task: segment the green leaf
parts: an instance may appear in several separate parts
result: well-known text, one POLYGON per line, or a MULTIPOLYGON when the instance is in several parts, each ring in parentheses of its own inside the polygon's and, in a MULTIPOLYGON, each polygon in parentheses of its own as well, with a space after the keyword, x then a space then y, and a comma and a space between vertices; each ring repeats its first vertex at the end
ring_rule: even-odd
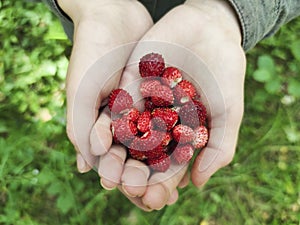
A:
POLYGON ((295 41, 292 43, 290 48, 293 55, 297 60, 300 60, 300 41, 298 40, 296 41, 295 41))
POLYGON ((57 200, 56 204, 58 208, 61 212, 65 214, 66 213, 74 206, 74 200, 72 195, 68 192, 61 194, 57 200))
POLYGON ((298 97, 300 97, 300 82, 294 79, 291 79, 288 84, 288 93, 293 96, 298 97))
POLYGON ((253 77, 256 81, 261 82, 263 83, 268 81, 272 78, 272 74, 267 70, 264 69, 260 69, 255 71, 254 70, 253 77))
POLYGON ((265 70, 271 73, 275 73, 275 65, 274 61, 272 57, 268 55, 263 55, 258 58, 258 68, 261 69, 265 70))
POLYGON ((281 83, 279 79, 278 78, 276 79, 272 79, 265 84, 265 88, 268 93, 273 94, 278 93, 280 91, 281 87, 281 83))

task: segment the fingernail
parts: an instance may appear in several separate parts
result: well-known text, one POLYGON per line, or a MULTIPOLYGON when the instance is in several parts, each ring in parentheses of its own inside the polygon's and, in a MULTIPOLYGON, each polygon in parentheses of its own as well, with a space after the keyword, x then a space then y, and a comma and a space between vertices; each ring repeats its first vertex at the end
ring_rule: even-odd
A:
POLYGON ((100 183, 102 187, 106 190, 110 191, 116 188, 114 187, 108 187, 104 185, 102 179, 100 179, 100 183))
POLYGON ((82 156, 79 154, 77 154, 77 167, 79 172, 82 173, 86 172, 86 163, 82 156))
POLYGON ((127 191, 124 183, 122 183, 122 189, 127 196, 130 197, 134 198, 138 196, 130 194, 129 195, 128 191, 127 191))

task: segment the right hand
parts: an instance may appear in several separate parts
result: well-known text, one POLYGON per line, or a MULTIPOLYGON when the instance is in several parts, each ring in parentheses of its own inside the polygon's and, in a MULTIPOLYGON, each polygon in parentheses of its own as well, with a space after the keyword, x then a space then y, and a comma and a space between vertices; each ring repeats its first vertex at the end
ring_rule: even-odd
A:
POLYGON ((68 69, 67 82, 67 133, 77 152, 77 167, 80 172, 86 172, 98 164, 99 156, 108 151, 111 146, 112 140, 110 130, 102 128, 102 124, 97 124, 99 132, 91 134, 92 129, 98 116, 98 110, 101 104, 111 91, 119 86, 119 81, 122 71, 132 50, 127 48, 124 54, 116 55, 113 59, 120 67, 110 79, 110 74, 105 71, 111 71, 115 65, 106 65, 99 70, 95 81, 86 74, 99 58, 107 56, 114 49, 125 44, 137 42, 153 24, 151 17, 144 7, 138 1, 122 0, 91 0, 87 1, 77 0, 58 0, 58 4, 65 13, 70 16, 74 24, 73 48, 68 69), (94 146, 92 149, 90 142, 90 136, 95 137, 94 146), (90 85, 84 87, 83 82, 90 85))

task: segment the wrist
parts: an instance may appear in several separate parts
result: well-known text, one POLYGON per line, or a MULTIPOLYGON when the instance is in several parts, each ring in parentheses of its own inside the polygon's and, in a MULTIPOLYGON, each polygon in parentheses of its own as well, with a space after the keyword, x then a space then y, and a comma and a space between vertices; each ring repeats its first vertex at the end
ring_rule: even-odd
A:
POLYGON ((213 26, 217 25, 226 32, 226 35, 230 36, 231 39, 240 43, 241 45, 242 37, 242 32, 239 20, 237 14, 233 8, 227 0, 186 0, 185 5, 199 10, 199 15, 204 23, 208 26, 213 25, 213 26))

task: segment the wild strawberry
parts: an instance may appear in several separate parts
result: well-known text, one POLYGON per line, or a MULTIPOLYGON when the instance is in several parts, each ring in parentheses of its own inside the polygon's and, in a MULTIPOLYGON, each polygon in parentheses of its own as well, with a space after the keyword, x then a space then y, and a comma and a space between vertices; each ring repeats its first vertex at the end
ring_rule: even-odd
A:
POLYGON ((175 104, 180 106, 181 105, 182 105, 190 101, 191 101, 191 99, 188 93, 184 92, 186 91, 178 85, 173 89, 174 100, 175 104))
POLYGON ((202 103, 203 102, 201 102, 197 100, 193 100, 193 102, 197 110, 198 118, 200 122, 201 125, 204 125, 206 123, 207 117, 207 111, 205 107, 202 103))
POLYGON ((145 79, 141 82, 140 86, 140 90, 141 94, 144 98, 147 97, 151 97, 155 91, 157 87, 161 85, 160 81, 153 79, 145 79))
POLYGON ((174 88, 178 83, 182 81, 182 75, 180 71, 177 68, 173 67, 167 67, 164 71, 162 75, 162 83, 165 85, 169 86, 170 88, 174 88))
POLYGON ((146 163, 154 170, 160 172, 164 172, 170 167, 171 163, 170 157, 165 153, 160 156, 161 157, 155 158, 151 158, 147 159, 146 163))
POLYGON ((108 104, 110 110, 114 113, 122 113, 127 110, 133 107, 133 99, 131 95, 125 90, 121 89, 114 89, 110 94, 108 104))
POLYGON ((187 80, 183 80, 177 84, 174 90, 174 95, 176 99, 176 103, 185 103, 189 101, 189 99, 193 99, 196 97, 197 93, 195 86, 190 82, 187 80), (183 93, 182 91, 183 89, 183 93))
POLYGON ((162 85, 161 85, 157 87, 155 91, 152 95, 151 100, 155 106, 161 107, 165 107, 173 104, 174 102, 174 98, 172 90, 168 86, 162 85))
POLYGON ((179 124, 172 129, 172 135, 174 140, 178 143, 182 144, 190 142, 192 142, 194 138, 194 133, 193 129, 185 125, 179 124))
POLYGON ((208 140, 208 131, 206 127, 204 126, 200 126, 195 129, 194 130, 194 135, 193 146, 197 149, 203 148, 206 144, 208 140))
POLYGON ((126 145, 129 141, 133 140, 138 131, 136 126, 135 123, 127 119, 126 118, 125 116, 114 121, 112 121, 111 128, 113 136, 114 142, 117 143, 122 143, 126 145))
POLYGON ((149 131, 148 131, 141 137, 136 136, 132 142, 130 146, 130 148, 141 151, 149 151, 154 149, 160 146, 164 138, 163 134, 162 136, 160 131, 151 130, 149 131))
POLYGON ((128 151, 129 155, 134 159, 142 161, 146 159, 147 159, 146 152, 144 151, 137 150, 133 148, 129 148, 128 151))
POLYGON ((182 164, 188 163, 191 159, 194 153, 194 147, 190 144, 184 144, 186 145, 181 145, 177 146, 172 155, 177 163, 182 164))
POLYGON ((165 132, 167 133, 161 132, 163 136, 163 138, 161 144, 162 147, 167 147, 172 140, 173 138, 170 132, 165 132))
POLYGON ((176 111, 170 108, 155 108, 151 113, 152 115, 154 127, 155 127, 159 129, 166 130, 164 129, 170 130, 174 127, 178 120, 178 115, 176 111))
POLYGON ((146 111, 150 111, 151 112, 155 109, 155 105, 153 103, 150 99, 146 99, 144 104, 145 110, 146 111))
POLYGON ((131 109, 130 109, 128 113, 126 115, 128 120, 132 121, 132 122, 136 123, 139 117, 140 117, 140 113, 138 109, 134 108, 133 108, 131 109))
POLYGON ((137 123, 137 127, 140 132, 144 133, 150 130, 151 126, 151 113, 148 111, 144 111, 139 117, 137 123))
POLYGON ((141 77, 147 77, 156 76, 160 76, 163 72, 165 67, 165 63, 163 58, 162 55, 155 53, 151 53, 144 56, 140 59, 139 66, 139 70, 141 77))
POLYGON ((194 128, 200 125, 202 125, 206 123, 207 114, 205 106, 199 101, 195 100, 192 101, 184 105, 180 108, 179 113, 178 113, 180 118, 181 124, 183 124, 191 127, 194 128))

